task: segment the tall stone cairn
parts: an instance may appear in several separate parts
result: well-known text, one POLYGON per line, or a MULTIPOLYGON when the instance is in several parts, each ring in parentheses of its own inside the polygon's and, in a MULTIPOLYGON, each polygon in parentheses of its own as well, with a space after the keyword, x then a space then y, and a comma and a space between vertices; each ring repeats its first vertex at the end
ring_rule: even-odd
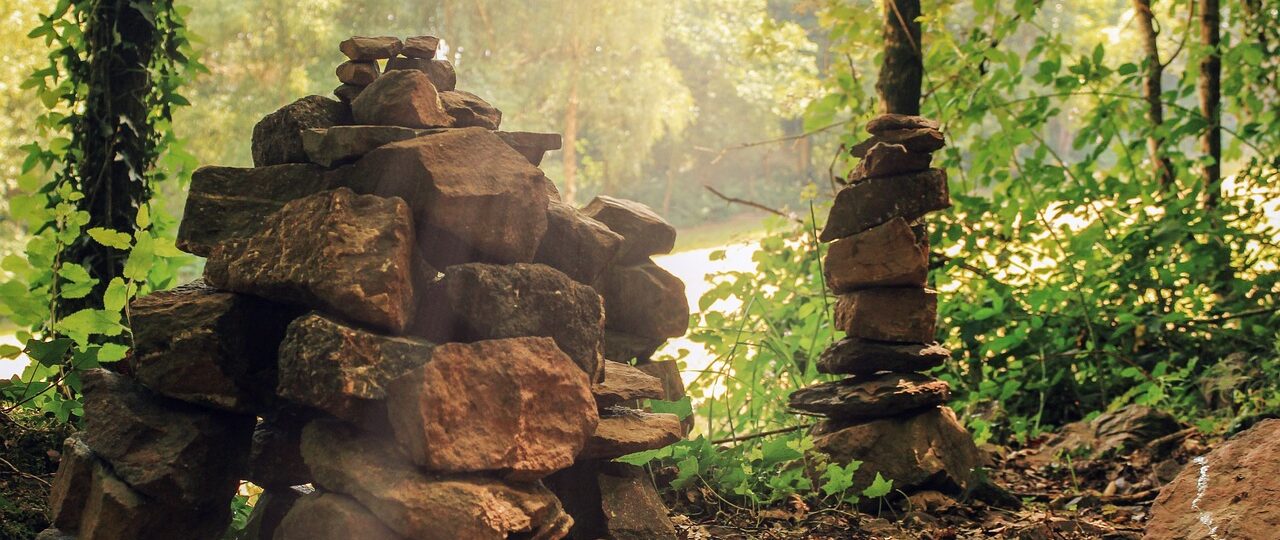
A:
POLYGON ((819 358, 818 371, 849 376, 844 379, 803 388, 791 394, 789 406, 796 411, 827 418, 815 428, 815 448, 840 462, 863 461, 854 480, 859 485, 869 485, 877 472, 894 481, 899 489, 923 488, 957 492, 969 486, 978 457, 975 445, 952 411, 943 405, 949 397, 949 384, 919 372, 944 364, 951 354, 935 341, 937 293, 927 285, 929 244, 925 214, 950 207, 945 171, 930 167, 932 152, 942 149, 945 140, 936 122, 917 116, 886 114, 873 119, 866 128, 872 137, 854 147, 852 153, 862 160, 848 178, 848 185, 839 191, 820 239, 831 243, 823 265, 827 285, 836 296, 835 324, 847 336, 828 348, 819 358))
POLYGON ((644 399, 677 399, 683 392, 673 365, 647 361, 656 347, 685 331, 690 313, 681 282, 649 259, 671 250, 676 230, 642 204, 602 196, 583 209, 565 203, 537 166, 546 152, 561 148, 558 134, 498 131, 502 113, 476 95, 456 89, 454 66, 437 56, 438 38, 352 37, 338 47, 349 60, 337 68, 339 100, 309 95, 265 117, 252 131, 253 168, 205 167, 195 172, 178 238, 180 249, 207 258, 204 279, 137 299, 130 308, 136 346, 118 368, 84 374, 84 430, 66 441, 51 497, 53 525, 41 539, 122 540, 219 539, 230 522, 230 502, 243 479, 263 488, 240 540, 676 538, 665 508, 648 476, 610 459, 667 445, 685 436, 678 418, 639 409, 644 399))

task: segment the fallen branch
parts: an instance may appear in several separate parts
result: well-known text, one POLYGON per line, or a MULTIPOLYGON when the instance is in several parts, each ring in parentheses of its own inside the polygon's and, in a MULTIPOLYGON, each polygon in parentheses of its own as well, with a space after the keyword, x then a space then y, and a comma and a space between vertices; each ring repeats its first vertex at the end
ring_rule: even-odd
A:
POLYGON ((745 435, 732 437, 711 441, 711 444, 723 444, 741 442, 758 438, 781 434, 788 433, 812 427, 817 423, 799 425, 745 435))
POLYGON ((51 487, 49 482, 40 477, 21 470, 5 459, 0 456, 0 462, 9 467, 12 471, 20 476, 28 478, 39 482, 43 484, 47 487, 51 487))
POLYGON ((792 214, 766 206, 760 203, 725 195, 708 184, 703 186, 714 195, 727 202, 731 203, 740 204, 768 212, 788 219, 800 224, 804 224, 804 221, 792 214))

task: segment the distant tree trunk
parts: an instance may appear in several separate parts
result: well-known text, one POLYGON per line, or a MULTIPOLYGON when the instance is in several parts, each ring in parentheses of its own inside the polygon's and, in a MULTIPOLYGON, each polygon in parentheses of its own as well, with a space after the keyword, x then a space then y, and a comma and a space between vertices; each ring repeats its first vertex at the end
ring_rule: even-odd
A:
POLYGON ((566 203, 574 204, 577 188, 576 184, 577 168, 576 143, 578 132, 578 101, 579 85, 576 70, 571 79, 569 95, 564 115, 564 127, 562 157, 564 180, 563 196, 566 203))
POLYGON ((1163 191, 1169 190, 1174 180, 1172 164, 1169 158, 1164 155, 1163 150, 1164 140, 1155 132, 1163 122, 1162 86, 1163 66, 1160 60, 1153 14, 1151 8, 1151 0, 1133 0, 1138 26, 1142 37, 1147 66, 1143 89, 1143 94, 1148 103, 1147 116, 1152 132, 1147 139, 1149 158, 1152 164, 1154 175, 1163 191))
POLYGON ((1201 42, 1210 52, 1200 63, 1200 71, 1198 85, 1201 113, 1210 125, 1201 137, 1201 150, 1211 163, 1206 164, 1203 170, 1204 196, 1204 205, 1208 210, 1219 206, 1221 198, 1221 115, 1220 109, 1221 91, 1221 57, 1218 49, 1220 44, 1220 9, 1219 0, 1200 0, 1201 13, 1200 18, 1201 42))
POLYGON ((921 40, 921 27, 917 19, 921 14, 920 0, 884 0, 885 8, 884 31, 885 48, 883 61, 876 87, 885 113, 919 115, 923 72, 923 66, 920 46, 921 40))

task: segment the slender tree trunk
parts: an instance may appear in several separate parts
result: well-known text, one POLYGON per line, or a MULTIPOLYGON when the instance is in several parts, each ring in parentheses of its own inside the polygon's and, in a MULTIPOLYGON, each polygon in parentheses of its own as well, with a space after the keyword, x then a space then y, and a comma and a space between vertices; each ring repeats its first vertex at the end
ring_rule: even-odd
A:
POLYGON ((1143 43, 1147 68, 1143 88, 1143 94, 1148 103, 1147 117, 1150 124, 1151 133, 1147 139, 1148 152, 1154 175, 1163 191, 1168 191, 1174 182, 1172 164, 1169 158, 1163 153, 1164 139, 1156 132, 1163 123, 1163 105, 1161 100, 1163 67, 1160 59, 1154 17, 1151 7, 1151 0, 1133 0, 1137 20, 1143 43))
POLYGON ((883 61, 876 87, 885 113, 919 115, 923 72, 922 56, 920 51, 921 37, 921 27, 917 19, 921 14, 920 0, 884 0, 885 8, 884 31, 885 48, 883 61))
POLYGON ((1221 115, 1220 109, 1221 91, 1221 56, 1218 50, 1220 43, 1220 9, 1219 0, 1200 0, 1201 13, 1200 17, 1201 43, 1211 51, 1200 63, 1198 86, 1201 113, 1209 124, 1200 141, 1203 156, 1211 162, 1205 165, 1203 171, 1204 195, 1204 204, 1207 209, 1219 207, 1221 196, 1221 115))
POLYGON ((576 184, 577 168, 576 141, 578 133, 578 102, 579 86, 575 62, 575 69, 571 77, 569 96, 564 115, 564 125, 562 157, 564 180, 563 196, 566 203, 574 204, 577 188, 576 184))

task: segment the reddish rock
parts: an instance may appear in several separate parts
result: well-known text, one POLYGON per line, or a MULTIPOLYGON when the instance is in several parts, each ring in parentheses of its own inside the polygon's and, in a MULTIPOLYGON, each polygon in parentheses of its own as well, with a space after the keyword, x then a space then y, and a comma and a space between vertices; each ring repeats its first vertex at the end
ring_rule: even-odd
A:
POLYGON ((472 263, 449 266, 423 303, 423 315, 415 328, 423 336, 436 341, 472 341, 532 336, 550 337, 594 382, 603 377, 603 328, 605 320, 602 300, 593 288, 573 281, 557 270, 541 264, 496 265, 472 263))
POLYGON ((439 92, 441 102, 447 114, 453 118, 453 126, 458 128, 467 127, 480 127, 491 130, 497 130, 502 120, 502 112, 476 95, 469 92, 453 90, 439 92))
POLYGON ((384 146, 368 154, 343 174, 342 181, 358 192, 402 197, 413 210, 420 251, 437 268, 464 262, 514 263, 531 261, 546 230, 548 199, 544 190, 545 176, 491 132, 481 128, 465 128, 446 131, 384 146))
POLYGON ((506 143, 524 156, 532 165, 539 166, 546 152, 561 149, 563 143, 561 135, 556 133, 512 132, 498 132, 497 135, 506 143))
POLYGON ((391 58, 400 53, 404 45, 399 38, 389 36, 377 37, 354 36, 340 43, 339 50, 350 59, 356 61, 368 61, 391 58))
POLYGON ((586 375, 549 338, 531 337, 483 341, 470 344, 450 343, 435 348, 431 361, 391 382, 387 391, 388 417, 396 437, 414 462, 429 470, 444 472, 503 471, 508 480, 534 480, 570 465, 599 420, 586 375))
POLYGON ((549 205, 547 215, 547 230, 537 250, 534 261, 545 264, 563 272, 575 281, 590 285, 596 283, 606 268, 612 265, 623 241, 622 237, 600 222, 586 216, 572 206, 553 200, 549 205))
POLYGON ((882 371, 913 372, 925 371, 941 365, 950 358, 950 351, 934 342, 929 344, 913 343, 891 343, 872 341, 855 338, 847 338, 837 342, 823 352, 819 359, 817 368, 819 372, 833 374, 869 375, 882 371))
POLYGON ((815 450, 829 455, 834 463, 846 464, 854 460, 863 461, 854 476, 854 487, 860 489, 871 484, 877 472, 894 482, 894 488, 908 491, 916 488, 933 489, 949 493, 962 493, 974 479, 972 470, 979 465, 980 455, 970 436, 948 407, 938 407, 918 414, 883 419, 850 425, 840 422, 828 421, 819 425, 814 434, 815 450))
POLYGON ((611 459, 641 451, 662 448, 683 439, 683 430, 679 418, 672 414, 656 414, 620 407, 611 407, 602 410, 598 426, 579 456, 579 459, 611 459))
POLYGON ((668 511, 648 474, 643 470, 629 466, 622 474, 601 473, 597 478, 601 496, 601 505, 608 537, 614 540, 675 540, 679 537, 668 515, 668 511))
POLYGON ((342 102, 348 105, 355 100, 364 89, 364 85, 341 84, 333 90, 333 94, 342 102))
POLYGON ((617 259, 620 264, 642 263, 651 255, 670 253, 674 247, 676 235, 675 228, 645 205, 637 202, 605 196, 598 196, 581 210, 586 215, 604 224, 624 238, 617 259))
POLYGON ((915 129, 931 129, 936 130, 940 129, 940 124, 936 121, 920 116, 886 113, 872 119, 866 126, 866 131, 874 135, 892 131, 915 129))
POLYGON ((678 401, 686 396, 685 389, 678 366, 675 360, 666 360, 662 361, 654 361, 638 364, 635 368, 656 378, 662 383, 663 393, 659 399, 667 401, 678 401))
POLYGON ((1275 502, 1280 489, 1280 420, 1270 419, 1261 422, 1223 443, 1206 455, 1194 458, 1172 482, 1162 488, 1152 507, 1144 538, 1151 540, 1254 539, 1274 538, 1280 526, 1280 507, 1275 502))
POLYGON ((424 58, 413 58, 397 57, 389 60, 386 65, 385 71, 389 72, 400 70, 421 72, 426 75, 438 91, 451 91, 456 89, 457 76, 454 67, 448 60, 439 60, 424 58))
POLYGON ((254 166, 259 167, 289 163, 303 163, 307 161, 300 134, 302 130, 313 128, 322 128, 352 123, 351 109, 347 104, 317 95, 312 95, 298 100, 264 117, 254 128, 252 136, 252 154, 254 166))
POLYGON ((380 71, 376 61, 347 61, 337 67, 335 73, 340 82, 353 85, 366 86, 371 84, 379 77, 380 71))
POLYGON ((427 128, 448 127, 452 125, 453 120, 445 111, 439 97, 438 92, 426 75, 416 71, 388 71, 363 89, 351 104, 354 123, 366 125, 386 125, 413 128, 427 128))
POLYGON ((133 375, 146 387, 165 396, 205 406, 236 412, 257 412, 269 406, 274 396, 278 345, 284 337, 285 328, 298 313, 294 310, 251 296, 215 291, 200 280, 171 290, 153 293, 132 302, 130 312, 133 334, 133 375))
POLYGON ((416 36, 404 39, 404 47, 400 52, 404 57, 413 58, 430 59, 434 58, 439 47, 439 38, 432 36, 416 36))
POLYGON ((258 232, 266 218, 281 208, 285 203, 328 189, 328 183, 324 175, 324 169, 315 165, 297 163, 254 168, 212 167, 201 167, 194 172, 176 242, 179 249, 206 258, 216 244, 223 241, 248 237, 258 232))
POLYGON ((306 130, 303 134, 304 147, 311 161, 325 167, 330 167, 354 161, 376 148, 392 143, 413 138, 435 132, 431 130, 422 130, 393 126, 336 126, 331 128, 306 130))
POLYGON ((888 222, 857 234, 836 240, 830 246, 823 265, 828 288, 837 293, 845 293, 860 289, 879 287, 925 287, 928 274, 928 252, 920 244, 916 235, 906 221, 900 218, 894 218, 888 222))
POLYGON ((426 476, 400 453, 395 444, 365 435, 334 421, 320 421, 309 424, 303 433, 303 455, 322 489, 347 495, 358 502, 398 535, 417 540, 502 540, 514 535, 520 538, 562 538, 569 528, 568 520, 555 496, 539 483, 508 483, 483 475, 449 476, 426 476))
MULTIPOLYGON (((616 266, 608 270, 601 280, 598 289, 605 302, 607 328, 642 337, 659 338, 681 337, 688 330, 689 308, 683 281, 650 261, 642 264, 631 266, 616 266)), ((620 358, 609 358, 618 361, 625 360, 620 358)))
POLYGON ((98 460, 89 447, 79 437, 71 436, 64 441, 59 466, 50 488, 49 503, 50 510, 49 514, 52 526, 69 531, 78 530, 90 490, 90 486, 93 481, 94 470, 98 465, 98 460))
POLYGON ((821 241, 828 242, 856 234, 896 218, 911 222, 930 212, 948 208, 950 203, 945 171, 938 169, 931 169, 924 172, 902 176, 870 179, 849 185, 838 192, 826 225, 820 236, 821 241))
POLYGON ((371 540, 402 540, 399 536, 352 498, 336 493, 315 493, 298 499, 282 519, 273 540, 348 540, 352 539, 371 540))
POLYGON ((878 288, 857 291, 841 295, 835 307, 835 326, 852 338, 892 342, 926 343, 935 341, 937 299, 935 291, 919 288, 878 288))
POLYGON ((949 386, 946 382, 922 374, 910 373, 887 373, 875 375, 859 376, 837 381, 818 384, 797 390, 790 395, 789 406, 797 410, 843 420, 864 420, 892 416, 945 403, 949 396, 949 386))
POLYGON ((284 399, 322 411, 357 424, 363 424, 367 416, 379 414, 381 410, 371 405, 387 397, 387 387, 391 380, 404 374, 430 360, 435 346, 423 340, 383 336, 348 326, 313 312, 292 323, 280 348, 278 393, 284 399))
POLYGON ((292 201, 267 219, 260 232, 244 240, 219 244, 208 259, 205 273, 209 282, 218 288, 261 296, 279 302, 300 305, 335 313, 352 320, 395 332, 402 331, 411 318, 414 298, 411 267, 414 234, 409 207, 401 200, 366 195, 358 196, 344 188, 292 201))
POLYGON ((644 399, 665 399, 665 393, 661 380, 627 364, 611 361, 604 361, 604 377, 602 381, 593 385, 591 390, 598 406, 602 408, 633 402, 644 399))
POLYGON ((945 138, 943 134, 935 129, 921 128, 890 131, 875 135, 853 146, 850 150, 851 155, 860 158, 864 157, 869 150, 876 145, 881 143, 902 145, 910 152, 921 154, 927 154, 937 151, 945 146, 945 138))
POLYGON ((878 142, 867 151, 859 164, 849 177, 849 182, 854 183, 870 178, 899 175, 923 171, 928 169, 932 158, 932 154, 911 152, 903 145, 878 142))

